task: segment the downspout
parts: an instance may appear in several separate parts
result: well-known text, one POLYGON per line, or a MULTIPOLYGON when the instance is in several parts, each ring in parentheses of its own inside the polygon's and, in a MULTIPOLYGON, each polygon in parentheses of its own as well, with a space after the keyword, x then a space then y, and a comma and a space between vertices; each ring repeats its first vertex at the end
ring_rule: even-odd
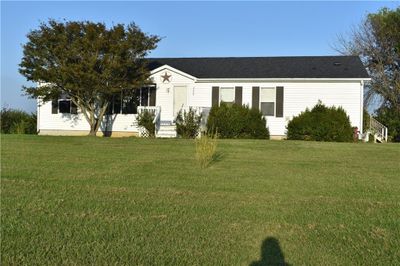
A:
POLYGON ((37 100, 37 134, 41 133, 40 132, 40 106, 41 100, 39 97, 37 100))
MULTIPOLYGON (((42 103, 41 97, 38 97, 37 100, 37 127, 36 131, 37 129, 37 134, 41 133, 40 132, 40 113, 41 101, 42 103)), ((37 87, 41 87, 42 82, 38 82, 37 85, 37 87)))
POLYGON ((363 127, 363 119, 364 103, 364 82, 365 81, 361 80, 360 85, 360 108, 361 106, 360 115, 360 127, 359 132, 360 130, 360 136, 362 135, 364 130, 363 127))

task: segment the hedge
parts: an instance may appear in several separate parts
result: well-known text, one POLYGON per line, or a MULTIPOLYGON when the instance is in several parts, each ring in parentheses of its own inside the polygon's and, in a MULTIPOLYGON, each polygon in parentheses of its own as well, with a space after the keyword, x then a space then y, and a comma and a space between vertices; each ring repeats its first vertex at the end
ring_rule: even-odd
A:
POLYGON ((312 110, 307 109, 299 115, 295 117, 288 123, 287 130, 287 138, 291 140, 305 140, 324 141, 347 142, 353 141, 353 130, 348 116, 342 107, 327 107, 320 102, 311 109, 312 110))
POLYGON ((10 109, 4 108, 0 111, 1 129, 1 133, 8 134, 37 134, 37 117, 35 113, 30 114, 24 111, 16 109, 10 109))
POLYGON ((211 108, 207 122, 207 130, 210 132, 217 131, 219 138, 246 138, 269 139, 269 131, 266 125, 266 121, 261 112, 256 109, 251 109, 247 106, 237 105, 238 104, 228 105, 222 102, 219 106, 215 106, 211 108))

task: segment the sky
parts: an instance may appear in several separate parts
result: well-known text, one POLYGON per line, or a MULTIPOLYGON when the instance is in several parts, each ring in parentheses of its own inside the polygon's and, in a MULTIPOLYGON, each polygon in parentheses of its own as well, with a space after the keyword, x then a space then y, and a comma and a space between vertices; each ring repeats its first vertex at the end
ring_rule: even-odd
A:
POLYGON ((23 52, 22 46, 27 40, 26 36, 29 31, 37 28, 40 22, 45 22, 50 18, 61 20, 86 20, 105 23, 109 26, 114 24, 135 22, 145 32, 163 37, 158 46, 149 56, 154 57, 180 57, 269 56, 334 55, 338 54, 333 48, 339 34, 347 34, 353 26, 360 23, 367 14, 374 12, 385 6, 392 8, 398 6, 399 2, 277 2, 130 2, 113 2, 99 1, 81 2, 77 1, 65 2, 30 2, 1 1, 1 107, 16 108, 31 112, 36 111, 36 101, 25 96, 21 90, 23 85, 30 85, 18 71, 23 52))

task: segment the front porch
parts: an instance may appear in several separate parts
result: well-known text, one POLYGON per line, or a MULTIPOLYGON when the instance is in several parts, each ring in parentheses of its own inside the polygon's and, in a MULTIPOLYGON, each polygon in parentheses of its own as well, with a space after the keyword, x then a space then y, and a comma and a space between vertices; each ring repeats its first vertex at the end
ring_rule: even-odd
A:
MULTIPOLYGON (((176 115, 171 119, 170 116, 163 116, 162 110, 162 106, 142 106, 138 107, 138 115, 145 111, 149 111, 154 113, 154 117, 153 122, 155 125, 155 137, 160 138, 173 138, 177 137, 176 128, 176 117, 179 111, 185 112, 189 112, 189 110, 193 110, 196 114, 202 116, 200 128, 200 133, 206 129, 206 124, 209 112, 211 108, 209 107, 193 107, 185 105, 180 108, 176 115)), ((146 129, 137 125, 140 138, 141 137, 148 137, 148 133, 146 129)))

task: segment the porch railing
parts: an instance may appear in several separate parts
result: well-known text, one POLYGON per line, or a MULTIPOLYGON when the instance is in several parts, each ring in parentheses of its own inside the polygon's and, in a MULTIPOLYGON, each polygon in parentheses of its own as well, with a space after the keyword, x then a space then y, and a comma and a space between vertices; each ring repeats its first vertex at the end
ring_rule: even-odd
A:
POLYGON ((194 111, 196 115, 198 115, 202 114, 204 107, 195 107, 184 105, 183 104, 180 110, 185 112, 189 112, 189 110, 193 110, 194 111))
POLYGON ((379 141, 384 142, 382 141, 387 142, 388 136, 388 128, 382 124, 370 115, 370 119, 369 130, 372 134, 376 135, 376 137, 379 141))
POLYGON ((161 112, 161 108, 160 106, 156 106, 155 113, 155 118, 154 116, 153 122, 155 125, 155 134, 157 134, 160 128, 160 120, 161 112))

